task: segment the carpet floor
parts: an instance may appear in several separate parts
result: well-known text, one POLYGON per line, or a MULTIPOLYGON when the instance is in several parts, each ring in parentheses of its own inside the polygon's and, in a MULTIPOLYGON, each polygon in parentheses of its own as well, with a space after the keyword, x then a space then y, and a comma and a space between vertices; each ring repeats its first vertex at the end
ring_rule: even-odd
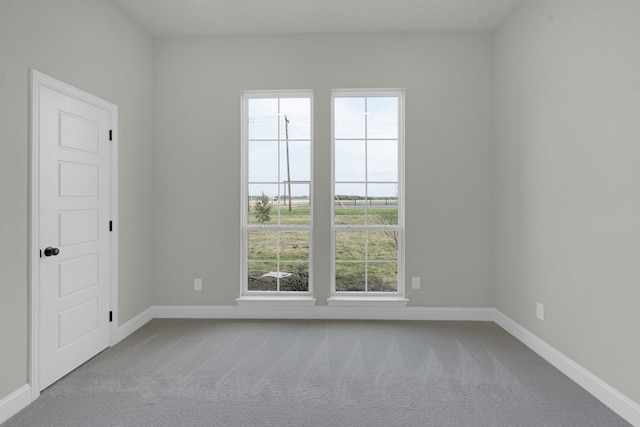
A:
POLYGON ((361 426, 549 426, 578 427, 630 426, 625 421, 493 322, 345 321, 292 321, 155 319, 115 346, 104 351, 42 392, 40 398, 4 423, 2 427, 53 426, 361 426))

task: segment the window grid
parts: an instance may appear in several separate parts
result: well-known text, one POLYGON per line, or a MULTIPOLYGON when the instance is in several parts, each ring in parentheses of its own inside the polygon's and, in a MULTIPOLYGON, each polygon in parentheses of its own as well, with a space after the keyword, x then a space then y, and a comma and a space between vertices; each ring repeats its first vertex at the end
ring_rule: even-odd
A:
POLYGON ((333 124, 333 154, 332 165, 333 182, 332 191, 333 195, 332 212, 332 257, 333 261, 332 266, 331 290, 332 294, 365 294, 369 295, 404 294, 402 267, 402 203, 401 178, 402 174, 401 161, 402 149, 401 96, 397 94, 391 95, 397 97, 398 103, 398 132, 395 138, 369 138, 369 97, 382 96, 375 93, 362 94, 364 93, 346 94, 337 93, 331 98, 334 110, 332 118, 333 124), (336 137, 336 118, 335 105, 336 99, 343 97, 363 97, 365 106, 364 129, 364 138, 352 138, 336 137), (336 141, 364 141, 364 181, 335 180, 336 141), (336 190, 339 184, 364 184, 364 225, 337 224, 335 212, 337 196, 336 190), (370 184, 392 184, 398 186, 397 205, 398 222, 394 225, 370 224, 370 206, 373 202, 370 190, 370 184), (372 181, 370 176, 369 153, 371 141, 395 141, 397 153, 397 179, 393 181, 388 180, 372 181), (337 259, 337 235, 338 231, 365 231, 364 250, 364 258, 359 260, 347 259, 337 259), (369 231, 390 231, 395 233, 398 244, 396 252, 396 259, 370 259, 370 236, 369 231), (364 264, 364 291, 338 290, 336 280, 337 267, 343 264, 364 264), (396 274, 396 290, 389 292, 371 291, 370 276, 370 265, 385 264, 395 264, 396 274))
MULTIPOLYGON (((282 177, 282 156, 286 139, 282 127, 284 116, 282 109, 282 100, 289 98, 307 99, 309 103, 309 138, 288 138, 288 143, 303 142, 309 143, 309 155, 311 157, 312 135, 312 98, 309 92, 271 93, 246 93, 243 97, 243 189, 243 232, 242 291, 242 295, 271 294, 308 294, 312 292, 311 275, 311 240, 312 220, 310 211, 308 224, 283 224, 282 212, 287 207, 282 203, 284 194, 288 194, 288 198, 292 199, 293 195, 288 193, 284 187, 289 182, 282 177), (250 99, 277 99, 277 131, 276 138, 251 138, 249 128, 251 121, 249 114, 249 103, 250 99), (249 150, 252 142, 274 142, 277 147, 276 181, 262 180, 250 180, 249 150), (277 220, 275 224, 251 224, 249 210, 252 202, 251 185, 256 186, 275 186, 277 203, 273 203, 277 220), (251 251, 249 237, 251 232, 258 231, 275 233, 275 259, 266 259, 251 257, 251 251), (282 256, 282 232, 306 232, 307 259, 291 259, 282 256), (249 268, 261 264, 275 264, 275 290, 251 290, 249 283, 249 268), (306 290, 282 290, 282 280, 283 265, 298 265, 306 268, 306 290)), ((291 180, 291 184, 305 184, 307 188, 310 207, 312 198, 311 179, 312 162, 309 156, 309 180, 305 181, 297 181, 291 180)))

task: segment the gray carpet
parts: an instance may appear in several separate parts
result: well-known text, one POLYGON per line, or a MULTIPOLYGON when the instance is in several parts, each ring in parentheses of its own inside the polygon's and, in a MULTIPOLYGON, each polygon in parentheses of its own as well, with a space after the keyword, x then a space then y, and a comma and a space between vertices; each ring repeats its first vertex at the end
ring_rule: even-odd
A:
POLYGON ((630 426, 626 422, 495 324, 490 322, 298 321, 184 320, 155 319, 116 346, 103 352, 44 391, 38 400, 6 422, 2 427, 47 426, 441 426, 630 426))

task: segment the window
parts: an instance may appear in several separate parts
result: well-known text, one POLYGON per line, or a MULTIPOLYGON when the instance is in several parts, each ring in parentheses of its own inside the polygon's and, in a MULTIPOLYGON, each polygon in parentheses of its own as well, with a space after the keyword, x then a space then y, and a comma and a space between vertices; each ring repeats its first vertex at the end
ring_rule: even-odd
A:
POLYGON ((243 295, 278 294, 297 294, 310 292, 311 227, 311 177, 312 95, 306 92, 250 92, 243 95, 243 135, 242 139, 243 175, 243 217, 242 221, 243 237, 243 295))
POLYGON ((334 92, 332 99, 333 117, 333 138, 332 274, 331 295, 404 296, 402 247, 403 237, 403 120, 402 116, 403 98, 401 91, 369 91, 365 92, 334 92))

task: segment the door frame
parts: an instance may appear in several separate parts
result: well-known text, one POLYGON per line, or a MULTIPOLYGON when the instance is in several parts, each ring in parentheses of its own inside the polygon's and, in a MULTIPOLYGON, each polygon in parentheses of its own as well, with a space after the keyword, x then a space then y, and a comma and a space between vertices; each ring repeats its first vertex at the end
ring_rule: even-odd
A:
POLYGON ((110 147, 110 216, 114 228, 109 240, 110 251, 109 288, 109 307, 113 314, 109 334, 109 347, 117 343, 118 307, 118 152, 118 106, 33 69, 30 69, 30 145, 29 168, 30 186, 29 215, 29 348, 28 375, 32 401, 37 399, 40 394, 39 368, 40 364, 39 333, 39 279, 40 245, 39 238, 40 208, 39 204, 40 192, 39 183, 40 175, 39 165, 40 145, 39 130, 40 88, 45 87, 110 112, 110 128, 112 132, 110 147))

